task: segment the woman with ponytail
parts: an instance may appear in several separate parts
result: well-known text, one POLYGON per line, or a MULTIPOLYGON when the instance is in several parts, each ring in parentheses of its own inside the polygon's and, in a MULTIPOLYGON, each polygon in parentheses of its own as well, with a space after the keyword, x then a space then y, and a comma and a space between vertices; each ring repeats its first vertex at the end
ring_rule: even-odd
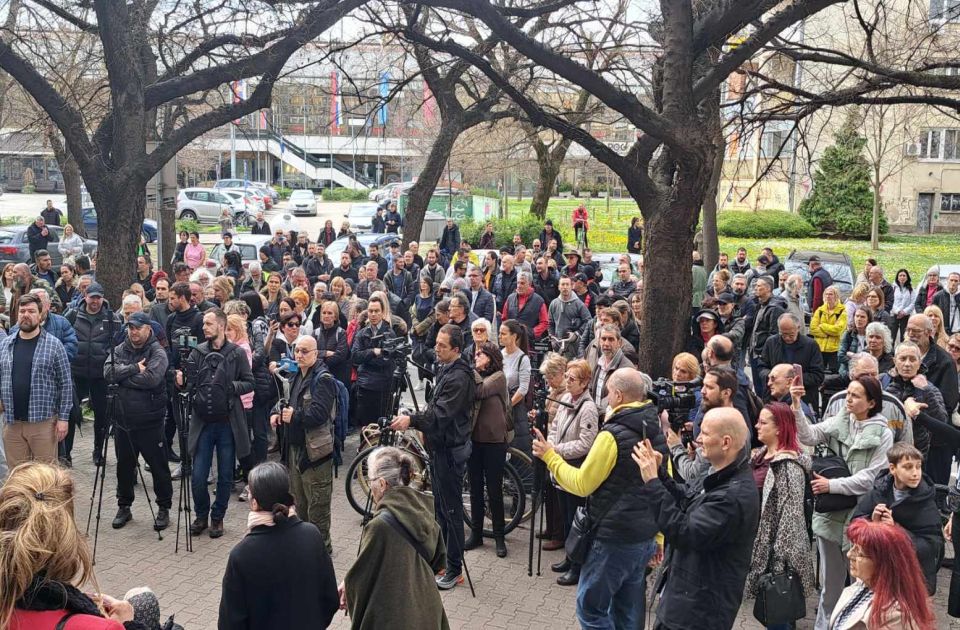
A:
MULTIPOLYGON (((121 601, 101 594, 94 601, 80 589, 99 592, 86 539, 77 529, 74 519, 74 486, 69 471, 39 462, 28 462, 16 467, 0 490, 0 629, 12 630, 160 630, 160 613, 156 596, 146 588, 130 591, 121 601)), ((163 629, 178 628, 170 618, 163 629)))
POLYGON ((419 472, 411 455, 394 447, 383 447, 375 450, 366 461, 375 514, 362 531, 359 555, 340 586, 341 608, 347 610, 353 629, 429 630, 449 628, 434 576, 446 563, 446 552, 434 514, 434 501, 410 485, 419 472))
POLYGON ((222 630, 249 630, 269 628, 327 628, 338 608, 337 582, 332 561, 325 549, 323 537, 315 526, 298 518, 289 489, 289 475, 286 468, 278 462, 265 462, 252 469, 248 476, 250 511, 248 518, 248 534, 231 551, 223 578, 218 627, 222 630))

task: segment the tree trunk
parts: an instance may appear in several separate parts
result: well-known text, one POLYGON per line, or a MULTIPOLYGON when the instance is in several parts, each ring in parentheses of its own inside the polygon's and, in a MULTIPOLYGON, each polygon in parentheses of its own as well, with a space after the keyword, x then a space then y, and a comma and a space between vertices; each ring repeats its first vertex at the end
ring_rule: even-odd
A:
POLYGON ((874 194, 871 231, 871 248, 875 251, 879 250, 879 228, 880 198, 880 190, 881 186, 879 178, 879 165, 875 169, 875 176, 873 184, 874 194))
POLYGON ((715 141, 717 148, 717 153, 714 159, 710 179, 702 206, 703 251, 701 253, 705 268, 709 271, 715 267, 718 261, 719 251, 719 242, 717 222, 718 205, 717 200, 719 185, 722 175, 725 153, 725 143, 722 130, 718 128, 718 132, 715 136, 715 141))
POLYGON ((538 156, 538 180, 533 195, 530 207, 530 213, 542 221, 546 218, 547 211, 552 192, 559 174, 559 164, 552 161, 549 157, 545 160, 541 160, 538 156))
POLYGON ((660 207, 644 207, 645 226, 644 235, 643 310, 639 352, 641 369, 653 378, 670 376, 673 357, 685 346, 689 329, 689 315, 691 311, 692 283, 690 270, 692 265, 693 233, 699 202, 689 203, 663 198, 653 204, 660 207))
POLYGON ((160 241, 157 246, 157 256, 158 260, 155 261, 155 268, 165 270, 171 279, 173 277, 172 266, 171 262, 177 241, 175 221, 176 223, 176 203, 171 204, 162 204, 160 207, 160 218, 158 222, 158 237, 160 241))
POLYGON ((104 175, 93 181, 87 176, 88 190, 99 213, 98 220, 100 226, 110 226, 109 239, 102 231, 98 243, 96 274, 98 282, 104 287, 107 299, 114 310, 120 311, 122 293, 130 284, 136 269, 136 256, 146 204, 146 181, 131 181, 125 182, 111 181, 119 178, 104 175))
POLYGON ((64 144, 56 127, 51 124, 47 126, 46 134, 63 177, 67 202, 67 222, 73 226, 75 232, 81 236, 86 237, 82 214, 82 197, 81 193, 82 179, 78 165, 68 147, 64 144))
POLYGON ((415 184, 408 193, 408 204, 405 211, 402 248, 405 250, 411 241, 419 241, 424 218, 429 202, 444 171, 455 142, 464 129, 460 118, 443 118, 438 135, 432 146, 424 166, 415 184))

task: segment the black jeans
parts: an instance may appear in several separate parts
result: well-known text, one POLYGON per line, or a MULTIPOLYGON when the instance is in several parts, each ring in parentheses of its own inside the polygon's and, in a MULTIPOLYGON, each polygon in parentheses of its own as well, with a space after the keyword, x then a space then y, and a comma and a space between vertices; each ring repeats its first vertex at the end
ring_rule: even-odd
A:
POLYGON ((72 463, 72 450, 77 426, 81 425, 82 419, 82 408, 78 396, 76 386, 73 389, 73 405, 71 409, 69 421, 68 432, 64 440, 59 443, 58 448, 58 457, 72 463))
POLYGON ((255 400, 253 408, 252 423, 252 430, 253 438, 252 445, 253 467, 266 461, 268 448, 270 427, 269 420, 270 405, 259 403, 255 400))
POLYGON ((360 428, 372 423, 376 423, 381 416, 389 415, 389 411, 386 408, 387 399, 389 395, 389 391, 377 391, 358 387, 356 399, 356 412, 354 418, 355 426, 360 428))
POLYGON ((486 504, 484 491, 485 485, 490 508, 494 535, 500 537, 504 536, 504 501, 502 489, 503 475, 506 462, 507 444, 474 443, 468 462, 468 468, 470 487, 472 529, 478 533, 482 533, 486 504))
POLYGON ((75 378, 75 382, 78 398, 82 399, 88 397, 94 414, 94 454, 102 453, 108 426, 106 393, 107 395, 107 385, 104 379, 75 378))
POLYGON ((141 454, 150 468, 158 507, 170 509, 172 505, 173 488, 165 451, 165 442, 162 423, 148 428, 124 429, 119 425, 115 427, 114 441, 117 460, 117 498, 119 507, 130 507, 134 501, 134 486, 136 481, 138 457, 141 454))
POLYGON ((441 528, 441 533, 447 549, 447 574, 459 575, 462 570, 463 547, 465 542, 463 505, 462 500, 462 480, 471 451, 471 444, 469 442, 459 447, 438 449, 431 452, 433 493, 436 518, 441 528))

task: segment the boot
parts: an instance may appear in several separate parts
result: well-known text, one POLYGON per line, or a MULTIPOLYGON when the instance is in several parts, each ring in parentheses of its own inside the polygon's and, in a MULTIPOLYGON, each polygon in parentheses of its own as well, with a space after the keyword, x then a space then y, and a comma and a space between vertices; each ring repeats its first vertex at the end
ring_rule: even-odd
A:
POLYGON ((119 529, 125 526, 132 518, 132 514, 130 508, 127 506, 121 506, 112 522, 112 527, 115 529, 119 529))
POLYGON ((224 532, 223 524, 223 520, 217 520, 215 519, 211 521, 209 536, 212 540, 223 536, 224 532))
POLYGON ((198 536, 204 531, 208 528, 208 522, 207 518, 199 518, 198 516, 190 526, 190 532, 192 536, 198 536))
POLYGON ((557 584, 563 586, 571 586, 579 584, 580 570, 579 566, 571 566, 571 568, 556 580, 557 584))
POLYGON ((159 508, 158 511, 154 526, 155 531, 161 531, 169 527, 169 508, 159 508))
POLYGON ((572 563, 565 557, 561 562, 557 563, 551 564, 551 571, 558 573, 564 573, 570 570, 572 563))
POLYGON ((496 553, 497 557, 502 558, 506 557, 507 553, 507 549, 505 543, 503 535, 495 536, 496 553))
POLYGON ((472 550, 483 545, 483 537, 481 528, 472 528, 469 537, 465 540, 464 549, 466 551, 472 550))

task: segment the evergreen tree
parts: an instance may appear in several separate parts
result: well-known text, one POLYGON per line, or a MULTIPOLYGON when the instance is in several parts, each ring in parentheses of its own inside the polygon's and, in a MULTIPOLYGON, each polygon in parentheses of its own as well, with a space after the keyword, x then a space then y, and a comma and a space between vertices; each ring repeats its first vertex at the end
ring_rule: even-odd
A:
MULTIPOLYGON (((853 110, 835 136, 835 144, 825 150, 813 178, 813 193, 800 204, 799 213, 820 232, 850 237, 869 238, 871 229, 873 204, 869 162, 862 156, 866 140, 858 131, 861 122, 858 114, 853 110)), ((886 233, 888 229, 886 217, 880 212, 880 233, 886 233)))

